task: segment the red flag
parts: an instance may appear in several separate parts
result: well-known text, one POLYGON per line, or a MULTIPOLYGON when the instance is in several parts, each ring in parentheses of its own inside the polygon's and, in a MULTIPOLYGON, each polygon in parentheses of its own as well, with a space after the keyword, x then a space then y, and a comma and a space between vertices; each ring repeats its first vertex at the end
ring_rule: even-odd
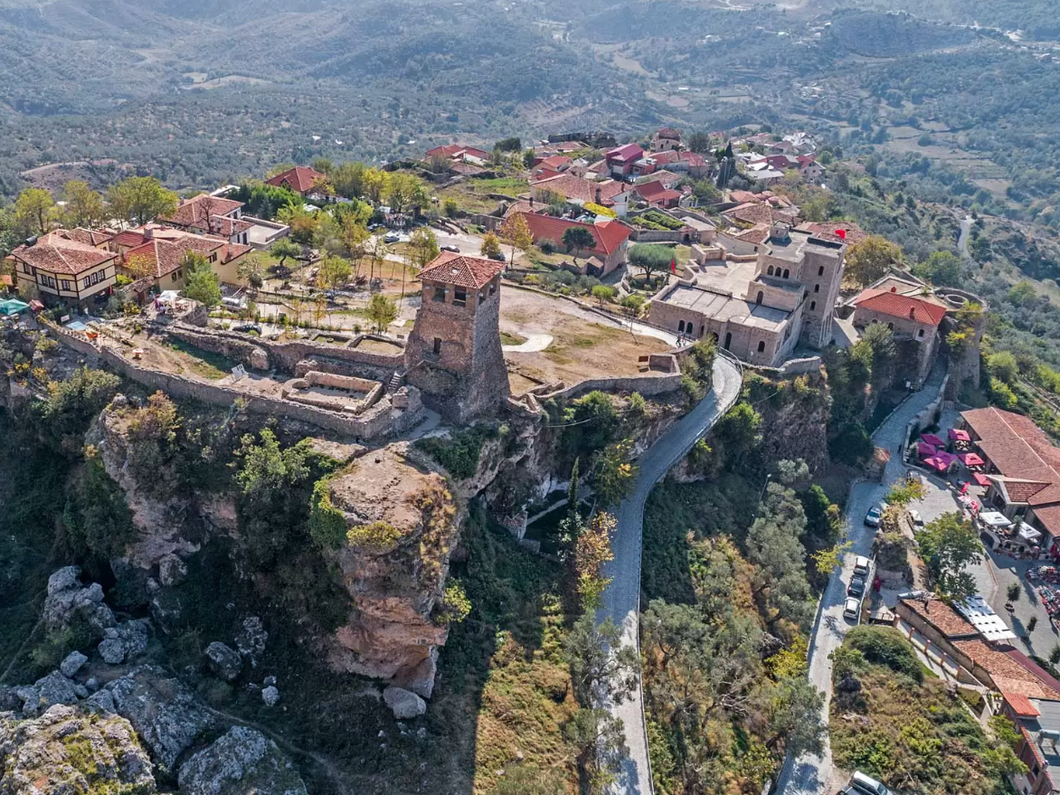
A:
POLYGON ((846 240, 846 229, 836 229, 835 234, 841 239, 846 240))
POLYGON ((671 264, 671 273, 676 274, 676 260, 675 255, 672 259, 671 264))

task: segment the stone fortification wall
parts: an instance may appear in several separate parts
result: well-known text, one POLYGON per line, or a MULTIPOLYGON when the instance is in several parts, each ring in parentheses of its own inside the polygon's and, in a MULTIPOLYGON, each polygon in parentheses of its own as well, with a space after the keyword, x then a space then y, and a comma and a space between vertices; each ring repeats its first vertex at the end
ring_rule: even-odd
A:
POLYGON ((378 380, 385 380, 389 375, 403 367, 404 353, 387 354, 360 350, 355 347, 365 335, 358 336, 347 345, 333 345, 303 340, 280 342, 262 339, 249 340, 245 335, 216 329, 205 330, 178 323, 165 327, 163 332, 174 338, 208 351, 222 354, 253 369, 274 369, 297 376, 296 369, 301 360, 333 361, 348 365, 372 368, 380 371, 378 380))
POLYGON ((652 376, 611 377, 590 379, 554 392, 534 395, 537 400, 552 399, 570 399, 595 390, 612 393, 628 393, 637 392, 644 396, 654 396, 674 391, 680 388, 682 375, 679 371, 671 374, 652 376))
POLYGON ((391 401, 383 400, 359 416, 352 416, 262 395, 248 393, 232 386, 199 382, 183 376, 150 370, 126 359, 119 353, 109 348, 98 349, 85 335, 62 328, 44 321, 44 325, 66 346, 98 361, 113 371, 154 391, 161 390, 172 397, 197 400, 213 405, 230 406, 238 399, 245 401, 246 409, 252 413, 275 417, 279 416, 308 423, 347 436, 362 440, 374 439, 405 430, 419 418, 422 408, 418 392, 409 389, 409 408, 401 412, 393 412, 391 401))

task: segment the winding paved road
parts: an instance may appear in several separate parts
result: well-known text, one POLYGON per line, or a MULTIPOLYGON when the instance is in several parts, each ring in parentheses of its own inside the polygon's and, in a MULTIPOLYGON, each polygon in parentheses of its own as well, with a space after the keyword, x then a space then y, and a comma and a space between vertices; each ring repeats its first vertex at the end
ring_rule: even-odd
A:
MULTIPOLYGON (((714 363, 712 391, 704 399, 639 458, 640 470, 634 493, 621 503, 616 512, 618 522, 612 543, 615 558, 605 569, 605 576, 612 578, 603 596, 603 606, 596 617, 599 623, 609 617, 623 629, 623 643, 639 649, 639 619, 643 515, 647 497, 654 486, 693 446, 738 399, 742 382, 742 374, 738 362, 720 354, 714 363)), ((611 788, 612 795, 649 794, 653 792, 643 711, 643 698, 639 683, 631 698, 618 705, 605 704, 611 714, 623 721, 626 744, 629 752, 617 781, 611 788)))
MULTIPOLYGON (((825 696, 821 717, 822 723, 827 727, 831 694, 832 654, 842 643, 851 624, 842 616, 847 584, 852 576, 855 555, 870 556, 876 531, 864 525, 864 517, 871 505, 881 502, 892 484, 908 472, 898 453, 908 423, 937 397, 944 372, 937 366, 922 390, 911 395, 872 435, 876 446, 890 450, 891 456, 882 483, 860 482, 852 486, 847 506, 846 521, 847 539, 851 544, 841 567, 833 572, 823 595, 810 641, 809 679, 825 696)), ((789 756, 781 771, 775 791, 781 795, 830 795, 838 790, 830 746, 826 736, 823 755, 806 755, 795 759, 789 756)))

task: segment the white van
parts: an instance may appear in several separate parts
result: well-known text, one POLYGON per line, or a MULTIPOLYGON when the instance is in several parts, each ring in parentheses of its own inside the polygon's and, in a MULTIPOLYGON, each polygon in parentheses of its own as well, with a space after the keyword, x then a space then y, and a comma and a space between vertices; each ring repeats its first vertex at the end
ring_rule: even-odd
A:
POLYGON ((883 783, 859 771, 853 774, 850 782, 852 787, 859 792, 865 795, 895 795, 883 783))
POLYGON ((871 562, 869 558, 862 556, 855 556, 854 575, 866 577, 869 573, 871 565, 871 562))

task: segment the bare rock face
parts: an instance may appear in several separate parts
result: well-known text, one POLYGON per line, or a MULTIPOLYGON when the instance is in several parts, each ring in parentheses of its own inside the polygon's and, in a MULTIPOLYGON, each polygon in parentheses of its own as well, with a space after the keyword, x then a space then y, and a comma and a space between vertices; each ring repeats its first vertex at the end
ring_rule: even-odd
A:
POLYGON ((0 714, 0 791, 7 795, 37 795, 41 793, 74 793, 132 792, 150 795, 156 792, 152 765, 128 721, 118 716, 94 714, 71 706, 56 705, 39 717, 19 721, 10 713, 0 714))
POLYGON ((49 629, 58 630, 69 628, 75 621, 81 621, 98 637, 102 637, 104 630, 115 625, 115 618, 109 607, 103 603, 104 593, 98 582, 85 587, 80 582, 80 569, 75 566, 67 566, 56 571, 49 577, 47 593, 42 612, 42 620, 49 629))
POLYGON ((108 684, 105 690, 93 695, 93 699, 105 692, 109 692, 116 712, 129 721, 148 748, 157 764, 167 770, 172 770, 177 759, 203 732, 214 725, 214 718, 179 680, 167 677, 164 671, 150 666, 144 666, 108 684))
POLYGON ((403 684, 414 678, 418 692, 428 696, 433 685, 435 650, 446 642, 448 626, 437 619, 436 610, 443 599, 450 551, 458 536, 457 509, 441 475, 415 467, 404 457, 405 445, 392 445, 356 460, 329 482, 325 506, 318 503, 316 512, 337 526, 340 546, 333 553, 343 574, 343 583, 355 606, 346 625, 337 630, 330 661, 333 668, 403 684))
POLYGON ((420 696, 406 689, 391 686, 386 688, 383 693, 383 698, 386 704, 392 711, 397 720, 406 720, 415 718, 425 714, 426 704, 420 696))
POLYGON ((243 660, 240 654, 222 642, 215 641, 210 643, 205 650, 205 656, 209 667, 214 674, 225 681, 232 681, 238 677, 242 669, 243 660))
POLYGON ((178 781, 182 795, 245 795, 252 792, 258 795, 306 795, 306 788, 294 766, 281 752, 275 743, 256 730, 237 725, 206 748, 193 755, 180 769, 178 781))

